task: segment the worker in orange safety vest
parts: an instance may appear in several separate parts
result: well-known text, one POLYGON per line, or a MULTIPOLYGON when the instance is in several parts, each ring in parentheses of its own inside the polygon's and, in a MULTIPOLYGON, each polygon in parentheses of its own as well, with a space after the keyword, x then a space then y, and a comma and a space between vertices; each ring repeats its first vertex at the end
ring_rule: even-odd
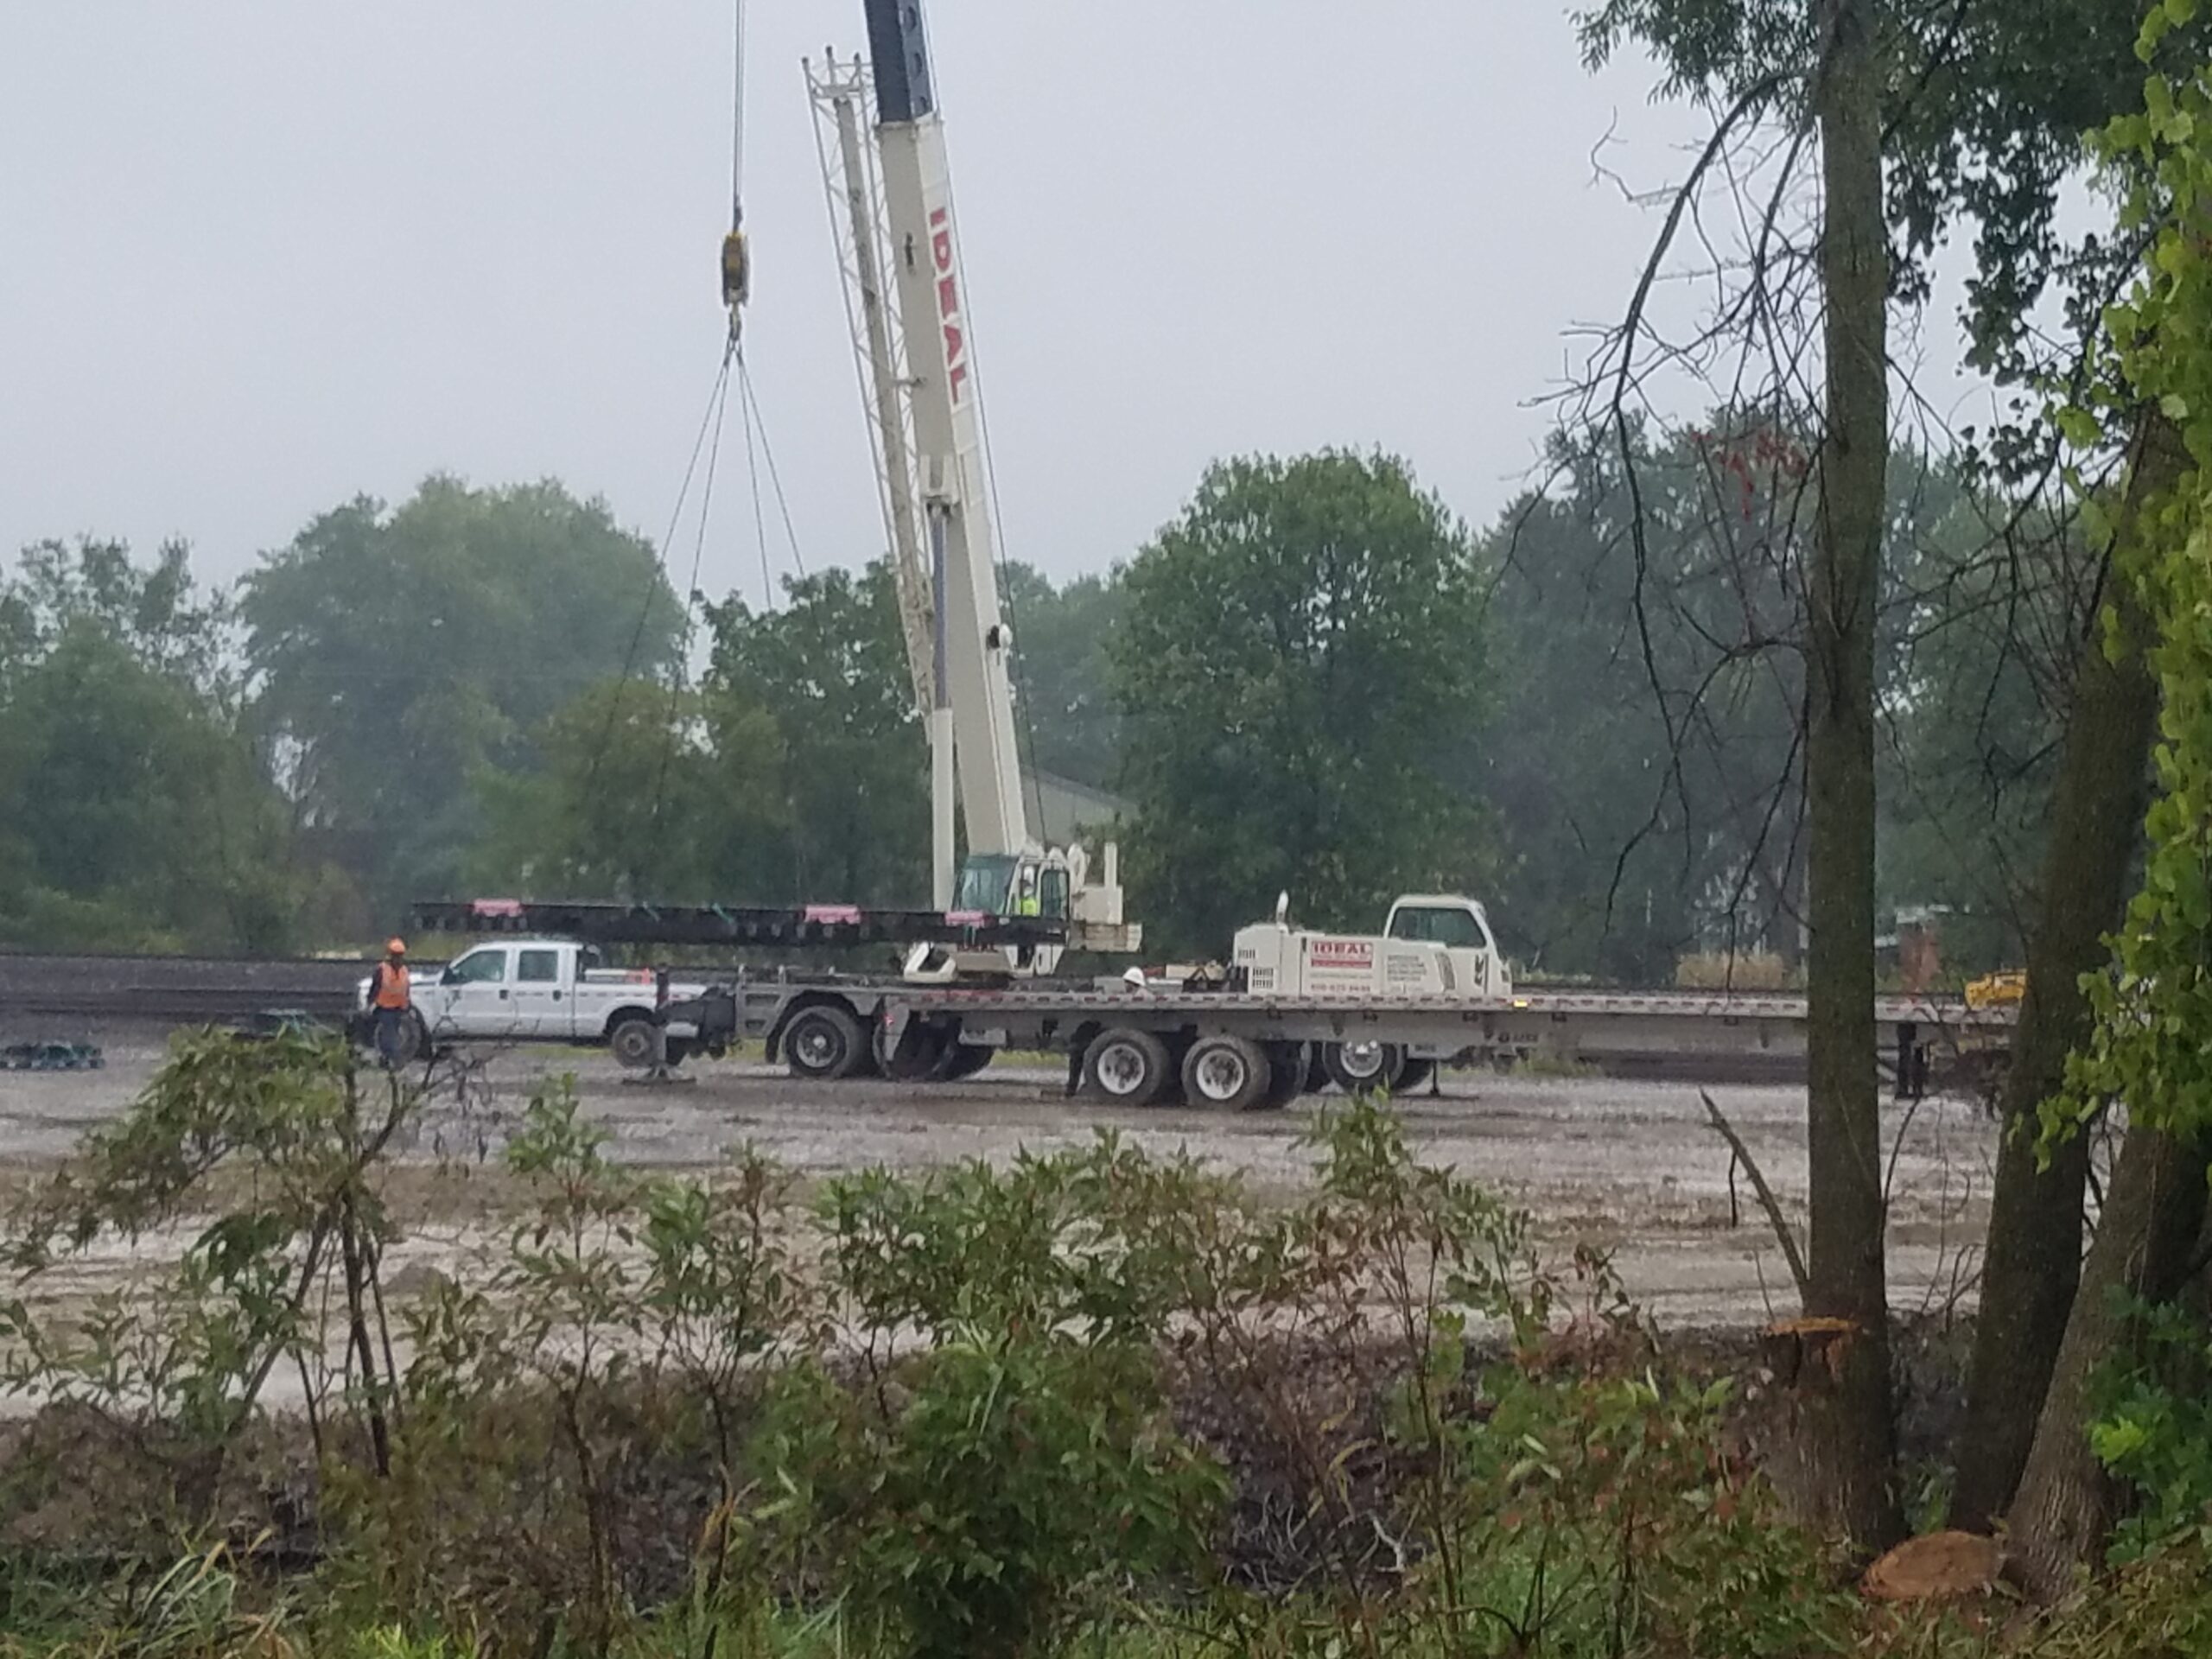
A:
POLYGON ((369 1001, 375 1048, 387 1067, 396 1067, 405 1058, 407 1023, 411 1006, 411 982, 405 962, 406 948, 404 939, 394 938, 388 941, 385 960, 377 964, 372 976, 369 1001))

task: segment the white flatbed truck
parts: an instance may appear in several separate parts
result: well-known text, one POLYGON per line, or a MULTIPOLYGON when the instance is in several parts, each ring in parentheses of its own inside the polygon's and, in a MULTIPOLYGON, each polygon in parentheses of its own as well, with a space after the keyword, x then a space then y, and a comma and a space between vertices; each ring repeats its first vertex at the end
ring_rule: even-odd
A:
MULTIPOLYGON (((1001 1051, 1052 1051, 1066 1057, 1070 1091, 1129 1106, 1171 1097, 1230 1109, 1278 1105, 1322 1087, 1414 1089, 1440 1064, 1505 1064, 1536 1054, 1582 1062, 1802 1060, 1806 1005, 1802 996, 1757 993, 1516 990, 1478 901, 1446 895, 1410 895, 1395 904, 1380 937, 1296 930, 1282 916, 1241 931, 1226 971, 1173 978, 1020 979, 941 984, 880 976, 734 969, 705 987, 679 987, 652 1009, 672 1062, 757 1040, 798 1080, 830 1080, 879 1075, 909 1083, 950 1081, 978 1072, 1001 1051)), ((1899 1094, 1919 1094, 1933 1065, 2003 1050, 2018 1012, 1929 995, 1878 998, 1875 1018, 1899 1094)), ((545 906, 546 916, 636 941, 647 934, 697 944, 734 924, 728 912, 545 906)), ((503 903, 482 914, 442 906, 440 921, 474 931, 522 927, 538 918, 538 907, 503 903)), ((656 1058, 636 1031, 616 1053, 632 1065, 656 1058)), ((957 918, 951 931, 981 925, 994 947, 1006 943, 996 924, 957 918)))

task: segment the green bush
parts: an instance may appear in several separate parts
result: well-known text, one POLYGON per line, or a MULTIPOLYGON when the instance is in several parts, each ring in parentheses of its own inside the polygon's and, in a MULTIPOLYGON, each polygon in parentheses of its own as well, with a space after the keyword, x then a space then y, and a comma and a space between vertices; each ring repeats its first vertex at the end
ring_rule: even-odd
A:
POLYGON ((2212 1545, 2212 1328, 2194 1311, 2174 1305, 2137 1303, 2131 1307, 2120 1357, 2100 1369, 2096 1380, 2096 1415, 2091 1428, 2091 1446, 2101 1463, 2132 1488, 2137 1508, 2116 1529, 2111 1554, 2117 1562, 2133 1561, 2186 1535, 2212 1545))

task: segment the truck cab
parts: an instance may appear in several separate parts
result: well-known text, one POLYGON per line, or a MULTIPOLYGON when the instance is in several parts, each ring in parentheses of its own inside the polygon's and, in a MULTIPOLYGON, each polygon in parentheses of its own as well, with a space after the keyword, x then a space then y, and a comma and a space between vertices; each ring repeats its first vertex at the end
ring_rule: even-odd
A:
POLYGON ((1393 904, 1381 937, 1332 933, 1297 928, 1288 921, 1287 894, 1273 920, 1241 929, 1234 939, 1233 972, 1246 990, 1256 995, 1500 999, 1510 995, 1510 977, 1479 902, 1459 895, 1405 895, 1393 904))
POLYGON ((1484 907, 1479 901, 1459 895, 1415 894, 1401 896, 1391 906, 1383 931, 1389 939, 1430 944, 1442 948, 1453 966, 1453 982, 1467 994, 1503 997, 1511 995, 1510 972, 1492 934, 1484 907))

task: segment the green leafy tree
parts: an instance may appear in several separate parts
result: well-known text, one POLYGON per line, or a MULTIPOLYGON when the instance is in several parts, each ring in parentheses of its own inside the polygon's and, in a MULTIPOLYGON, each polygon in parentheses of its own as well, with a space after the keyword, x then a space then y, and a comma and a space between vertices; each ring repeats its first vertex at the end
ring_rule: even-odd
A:
POLYGON ((1374 927, 1396 890, 1477 885, 1485 868, 1475 754, 1486 658, 1480 576, 1466 531, 1396 459, 1334 452, 1289 460, 1263 457, 1220 462, 1208 471, 1189 507, 1128 564, 1111 659, 1122 722, 1123 785, 1135 804, 1130 872, 1137 915, 1169 946, 1222 952, 1236 927, 1268 912, 1279 890, 1290 890, 1300 913, 1321 922, 1374 927))
POLYGON ((2046 1148, 2078 1142, 2085 1125, 2114 1102, 2125 1103, 2128 1122, 2008 1517, 2018 1556, 2031 1581, 2053 1589, 2101 1550, 2114 1520, 2114 1494, 2090 1438, 2099 1369, 2130 1357, 2129 1308, 2171 1304, 2202 1270, 2208 1167, 2212 1159, 2212 535, 2202 466, 2212 452, 2212 374, 2204 345, 2212 335, 2212 264, 2202 234, 2212 200, 2212 60, 2175 73, 2158 68, 2162 54, 2196 16, 2195 0, 2168 0, 2150 9, 2139 50, 2153 67, 2139 108, 2105 130, 2101 153, 2131 179, 2121 227, 2146 251, 2138 280, 2108 314, 2109 346, 2069 425, 2142 432, 2146 406, 2171 428, 2178 454, 2161 469, 2156 447, 2137 442, 2137 471, 2170 482, 2095 526, 2110 537, 2120 583, 2107 638, 2115 659, 2139 650, 2158 686, 2159 738, 2143 877, 2117 938, 2117 971, 2085 981, 2095 1020, 2091 1040, 2072 1058, 2065 1094, 2043 1105, 2046 1148))
POLYGON ((240 609, 260 724, 283 748, 288 780, 310 826, 357 876, 374 904, 386 910, 416 896, 455 890, 480 822, 475 779, 487 767, 518 772, 537 765, 533 738, 587 687, 608 679, 665 680, 677 661, 683 617, 648 541, 618 526, 602 501, 581 502, 555 481, 486 490, 435 476, 396 510, 364 498, 320 516, 241 583, 240 609))
POLYGON ((299 917, 287 812, 237 717, 223 653, 224 607, 194 585, 182 545, 167 545, 151 568, 137 566, 120 543, 86 541, 33 546, 0 595, 0 938, 46 948, 279 950, 294 939, 299 917))
POLYGON ((1524 962, 1553 971, 1597 974, 1643 985, 1666 983, 1680 953, 1701 947, 1794 950, 1797 917, 1796 814, 1783 808, 1797 770, 1802 679, 1792 652, 1802 493, 1797 450, 1761 423, 1714 418, 1707 429, 1656 448, 1638 442, 1635 480, 1605 446, 1557 449, 1558 484, 1515 504, 1484 542, 1497 693, 1481 737, 1484 797, 1498 815, 1508 861, 1497 918, 1524 962), (1622 552, 1641 512, 1642 562, 1622 552))
MULTIPOLYGON (((2034 389, 2077 381, 2109 302, 2134 267, 2139 238, 2058 209, 2066 188, 2088 164, 2078 135, 2139 99, 2134 8, 2093 0, 2012 0, 1951 7, 1878 0, 1865 7, 1891 298, 1918 302, 1931 294, 1938 247, 1972 234, 1975 256, 1961 319, 1973 361, 2007 385, 2034 389)), ((2012 1490, 2075 1287, 2086 1166, 2076 1144, 2041 1166, 2022 1127, 2063 1081, 2066 1053, 2088 1033, 2088 1007, 2074 988, 2101 960, 2125 887, 2134 838, 2121 832, 2151 741, 2156 700, 2133 648, 2103 663, 2101 627, 2079 628, 2048 825, 2049 843, 2028 949, 2029 990, 2002 1098, 2007 1135, 1991 1228, 1959 1510, 1972 1523, 2000 1515, 2012 1490)), ((1801 133, 1816 93, 1833 87, 1833 7, 1792 0, 1605 0, 1581 19, 1593 60, 1636 41, 1658 58, 1669 90, 1714 111, 1717 130, 1688 193, 1734 173, 1712 161, 1758 127, 1801 133)), ((1970 433, 1970 460, 2017 482, 2048 477, 2071 436, 2044 425, 2036 394, 1987 435, 1970 433)), ((2145 50, 2153 68, 2186 73, 2202 55, 2212 22, 2190 9, 2145 50)), ((2154 497, 2173 444, 2141 433, 2130 492, 2154 497)), ((1770 279, 1775 218, 1753 213, 1760 252, 1744 269, 1770 279)), ((1761 327, 1778 308, 1764 301, 1722 308, 1761 327)), ((1785 168, 1810 151, 1794 137, 1777 150, 1785 168)), ((1777 207, 1790 197, 1786 181, 1762 191, 1777 207)), ((1701 217, 1678 210, 1669 230, 1701 217)))
POLYGON ((1027 565, 1009 562, 1002 570, 1006 611, 1014 629, 1018 718, 1026 739, 1027 761, 1038 769, 1105 790, 1117 786, 1121 765, 1120 716, 1115 696, 1109 645, 1123 614, 1123 593, 1118 571, 1077 578, 1057 588, 1027 565))
POLYGON ((543 724, 533 739, 537 765, 524 773, 486 767, 476 777, 484 831, 469 860, 471 879, 477 887, 545 896, 668 899, 702 893, 702 850, 717 830, 709 809, 709 760, 695 695, 645 681, 607 681, 589 689, 543 724))
POLYGON ((1941 906, 1946 969, 1955 977, 2020 964, 2037 915, 2058 756, 2083 633, 2094 610, 2097 565, 2075 526, 1981 492, 1924 497, 1915 507, 1923 526, 1903 552, 1880 732, 1880 887, 1888 906, 1941 906))
POLYGON ((790 582, 782 609, 757 614, 736 597, 705 611, 713 643, 702 704, 713 756, 706 787, 718 799, 746 811, 733 822, 779 833, 735 834, 708 852, 702 868, 717 893, 777 899, 799 898, 868 903, 926 903, 929 828, 926 747, 916 714, 890 569, 880 561, 858 575, 836 568, 790 582))

